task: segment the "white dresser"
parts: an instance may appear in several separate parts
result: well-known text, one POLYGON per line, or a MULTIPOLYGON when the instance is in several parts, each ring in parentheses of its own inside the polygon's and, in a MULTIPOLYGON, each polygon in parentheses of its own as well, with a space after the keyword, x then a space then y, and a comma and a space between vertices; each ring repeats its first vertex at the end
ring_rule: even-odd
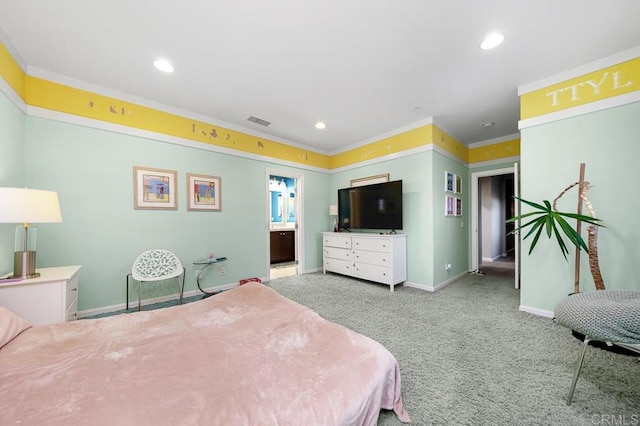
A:
POLYGON ((36 269, 42 276, 17 282, 4 283, 0 282, 0 304, 29 322, 33 325, 43 325, 77 320, 78 286, 78 272, 82 266, 68 266, 64 267, 57 267, 36 269))
POLYGON ((389 285, 392 292, 395 285, 406 281, 406 234, 396 234, 388 235, 360 233, 344 233, 324 232, 323 237, 323 274, 328 271, 389 285))

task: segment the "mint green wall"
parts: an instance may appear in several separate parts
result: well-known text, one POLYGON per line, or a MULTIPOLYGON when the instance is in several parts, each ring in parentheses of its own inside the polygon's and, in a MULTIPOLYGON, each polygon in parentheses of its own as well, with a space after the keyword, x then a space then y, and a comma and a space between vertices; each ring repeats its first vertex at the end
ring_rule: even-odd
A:
MULTIPOLYGON (((521 185, 523 198, 539 202, 545 199, 552 201, 565 187, 578 179, 579 163, 586 162, 586 179, 592 186, 589 192, 589 197, 598 215, 607 227, 599 231, 598 246, 601 270, 607 289, 640 289, 636 268, 640 254, 640 227, 638 223, 637 213, 640 209, 640 202, 635 176, 640 155, 640 103, 635 103, 521 130, 521 185)), ((522 305, 551 311, 559 301, 573 290, 573 260, 565 261, 555 243, 542 237, 533 253, 527 257, 530 239, 522 242, 521 272, 522 282, 521 301, 522 305)), ((581 291, 594 290, 594 285, 587 265, 587 257, 583 252, 581 268, 581 291)), ((558 205, 558 210, 576 212, 577 192, 573 189, 561 199, 558 205)))
POLYGON ((436 285, 444 282, 468 270, 469 264, 469 234, 468 230, 469 224, 469 172, 467 166, 438 153, 434 153, 433 170, 433 196, 432 200, 433 212, 433 266, 434 274, 433 281, 436 285), (445 195, 448 195, 462 199, 462 216, 445 216, 445 195), (445 192, 445 171, 461 176, 462 182, 462 192, 458 194, 445 192), (446 271, 445 266, 448 262, 452 267, 451 271, 446 271))
MULTIPOLYGON (((433 234, 432 225, 433 217, 431 172, 434 155, 432 151, 420 153, 336 173, 331 176, 330 195, 331 204, 337 204, 337 189, 349 187, 351 180, 380 174, 389 173, 390 180, 403 180, 403 231, 398 231, 407 234, 407 267, 408 281, 417 284, 433 286, 433 272, 431 259, 433 258, 433 234)), ((328 205, 324 208, 328 213, 328 205)))
MULTIPOLYGON (((146 249, 163 248, 171 250, 180 258, 187 270, 186 291, 196 289, 193 262, 211 252, 229 257, 226 276, 207 273, 204 278, 204 286, 229 284, 251 276, 265 277, 267 273, 267 189, 267 170, 294 171, 303 175, 305 199, 306 269, 321 267, 320 241, 319 234, 325 222, 328 197, 324 196, 329 178, 327 174, 290 168, 271 163, 253 160, 35 117, 27 117, 25 134, 27 166, 25 172, 27 184, 32 187, 58 191, 63 217, 62 224, 44 224, 39 227, 38 250, 38 267, 78 264, 82 265, 79 310, 109 306, 125 302, 124 279, 137 255, 146 249), (177 171, 178 210, 157 211, 133 210, 133 166, 144 166, 177 171), (187 212, 186 173, 196 173, 221 177, 222 212, 187 212)), ((168 290, 164 285, 157 292, 168 290)))
MULTIPOLYGON (((24 126, 25 114, 0 91, 0 187, 21 187, 25 185, 24 176, 24 126)), ((0 224, 0 275, 13 270, 14 234, 15 224, 0 224)))

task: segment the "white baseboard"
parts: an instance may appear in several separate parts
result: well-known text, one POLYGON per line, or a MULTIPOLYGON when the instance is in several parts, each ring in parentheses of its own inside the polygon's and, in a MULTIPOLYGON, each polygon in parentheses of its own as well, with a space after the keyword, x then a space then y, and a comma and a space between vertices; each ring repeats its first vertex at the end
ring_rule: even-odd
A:
POLYGON ((459 274, 433 286, 422 284, 415 283, 407 281, 403 284, 408 287, 416 288, 432 292, 439 290, 452 283, 464 276, 468 274, 468 272, 463 272, 459 274))
POLYGON ((548 318, 552 318, 555 316, 553 311, 550 311, 537 308, 524 305, 520 305, 519 307, 519 311, 521 311, 529 313, 538 316, 540 316, 548 318))

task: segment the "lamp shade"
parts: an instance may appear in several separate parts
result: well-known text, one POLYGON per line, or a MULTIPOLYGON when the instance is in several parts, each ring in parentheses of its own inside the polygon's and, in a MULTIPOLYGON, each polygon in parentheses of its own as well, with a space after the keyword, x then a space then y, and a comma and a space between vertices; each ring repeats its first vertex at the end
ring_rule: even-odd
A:
POLYGON ((57 193, 52 191, 22 188, 1 187, 0 190, 0 223, 49 223, 62 222, 61 213, 57 193))
POLYGON ((332 216, 337 216, 338 214, 338 206, 336 205, 330 205, 329 208, 329 215, 332 216))

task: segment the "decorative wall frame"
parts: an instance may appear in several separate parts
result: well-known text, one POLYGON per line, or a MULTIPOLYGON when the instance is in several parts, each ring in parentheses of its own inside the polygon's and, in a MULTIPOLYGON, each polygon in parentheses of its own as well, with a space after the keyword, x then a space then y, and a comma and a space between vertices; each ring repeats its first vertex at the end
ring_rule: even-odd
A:
POLYGON ((462 193, 462 185, 461 176, 457 175, 455 175, 455 185, 454 192, 457 193, 462 193))
POLYGON ((450 196, 445 196, 445 216, 453 216, 455 215, 456 207, 455 198, 450 196))
POLYGON ((452 172, 445 171, 445 192, 454 192, 455 186, 455 176, 452 172))
POLYGON ((458 198, 455 198, 455 216, 462 216, 462 199, 458 198))
POLYGON ((349 182, 351 187, 356 187, 374 184, 378 183, 382 183, 389 182, 389 173, 381 174, 363 178, 353 179, 349 182))
POLYGON ((187 174, 187 187, 188 201, 187 210, 192 211, 221 211, 221 178, 217 176, 210 176, 194 174, 187 174))
POLYGON ((177 171, 134 166, 133 171, 134 199, 134 209, 160 209, 177 210, 177 171))

